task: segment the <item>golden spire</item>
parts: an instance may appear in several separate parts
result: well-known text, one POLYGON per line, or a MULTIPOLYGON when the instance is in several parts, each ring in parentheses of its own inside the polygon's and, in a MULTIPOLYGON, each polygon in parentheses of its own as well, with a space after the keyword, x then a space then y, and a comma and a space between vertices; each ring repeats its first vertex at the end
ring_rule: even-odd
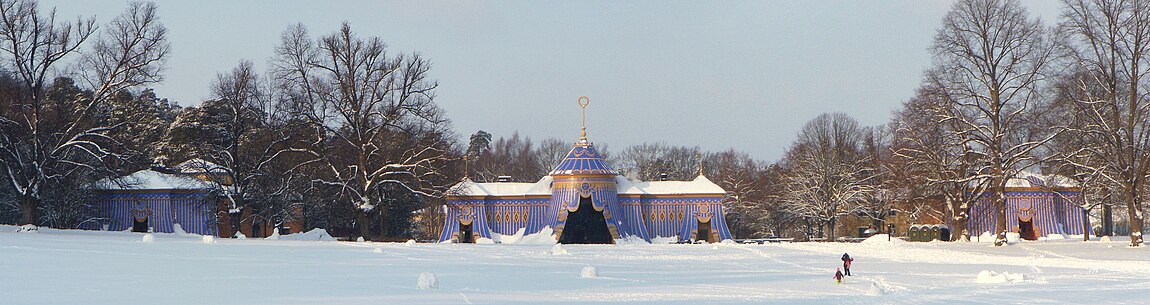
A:
POLYGON ((700 176, 704 176, 703 157, 701 152, 697 152, 698 166, 698 175, 700 176))
POLYGON ((469 169, 468 165, 469 158, 467 154, 465 153, 464 157, 463 155, 464 167, 464 180, 469 179, 469 169))
POLYGON ((587 143, 586 131, 585 122, 585 116, 586 108, 589 103, 589 99, 585 96, 581 96, 578 101, 578 102, 582 109, 582 121, 581 136, 580 143, 587 143))

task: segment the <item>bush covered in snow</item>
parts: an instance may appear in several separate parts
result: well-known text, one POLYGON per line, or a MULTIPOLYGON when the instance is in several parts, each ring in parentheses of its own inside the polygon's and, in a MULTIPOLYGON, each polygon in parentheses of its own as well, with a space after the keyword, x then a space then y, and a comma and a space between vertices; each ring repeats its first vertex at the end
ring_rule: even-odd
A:
POLYGON ((598 276, 598 271, 596 267, 592 266, 586 266, 582 268, 581 273, 581 277, 584 278, 597 278, 598 276))
POLYGON ((38 227, 34 225, 30 224, 26 224, 26 225, 19 226, 16 231, 18 233, 37 233, 38 231, 38 227))
POLYGON ((358 236, 356 242, 362 243, 366 241, 365 240, 361 235, 359 238, 358 236))
POLYGON ((414 239, 410 239, 405 242, 406 247, 407 246, 412 246, 416 245, 416 241, 414 239))
POLYGON ((237 239, 244 239, 248 238, 241 232, 237 231, 234 235, 233 237, 237 239))
POLYGON ((428 272, 424 272, 419 275, 417 284, 417 288, 426 290, 431 289, 438 289, 438 282, 437 277, 432 273, 428 272))

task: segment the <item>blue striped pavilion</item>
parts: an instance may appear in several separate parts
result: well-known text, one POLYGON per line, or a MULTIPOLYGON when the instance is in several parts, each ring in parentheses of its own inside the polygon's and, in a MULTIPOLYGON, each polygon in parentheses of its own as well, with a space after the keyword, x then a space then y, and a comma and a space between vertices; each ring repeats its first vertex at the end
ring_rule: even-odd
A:
POLYGON ((101 221, 85 223, 84 229, 122 231, 175 233, 178 225, 184 232, 205 235, 215 235, 216 218, 214 217, 220 205, 221 200, 210 192, 214 185, 190 176, 164 173, 148 169, 139 171, 118 179, 105 179, 96 183, 91 205, 94 215, 101 221))
MULTIPOLYGON (((1009 179, 1004 193, 1006 201, 1006 219, 1008 231, 1018 233, 1022 239, 1033 240, 1053 234, 1078 235, 1093 233, 1086 210, 1079 205, 1083 200, 1080 186, 1071 179, 1062 176, 1050 175, 1046 176, 1029 173, 1022 173, 1017 177, 1009 179)), ((971 215, 967 226, 972 234, 981 234, 985 232, 994 232, 997 219, 992 199, 993 194, 985 194, 971 209, 971 215)))
MULTIPOLYGON (((553 232, 556 242, 568 244, 611 244, 621 240, 639 240, 650 242, 654 238, 673 238, 680 242, 699 241, 716 242, 732 238, 724 219, 722 200, 727 192, 701 174, 691 181, 631 181, 609 166, 587 138, 585 126, 581 138, 558 165, 546 176, 534 183, 520 183, 502 182, 478 183, 466 178, 447 192, 446 217, 440 241, 470 243, 480 238, 495 239, 508 235, 525 235, 553 232)), ((581 106, 586 107, 585 98, 580 98, 581 106)))

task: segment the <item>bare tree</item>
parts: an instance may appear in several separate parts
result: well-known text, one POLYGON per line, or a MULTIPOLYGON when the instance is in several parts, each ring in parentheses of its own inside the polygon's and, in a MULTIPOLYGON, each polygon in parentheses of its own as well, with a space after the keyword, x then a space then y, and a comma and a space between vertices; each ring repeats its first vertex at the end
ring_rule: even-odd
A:
POLYGON ((967 228, 971 207, 982 197, 989 186, 990 180, 976 172, 979 161, 971 146, 963 141, 964 126, 960 120, 949 119, 951 105, 941 90, 928 82, 918 89, 914 97, 905 103, 892 119, 894 126, 892 150, 892 168, 899 186, 898 199, 907 203, 902 205, 902 211, 907 212, 912 220, 917 220, 921 214, 931 212, 930 199, 941 198, 945 205, 949 224, 953 226, 958 234, 958 240, 968 240, 971 233, 967 228))
POLYGON ((389 56, 386 52, 387 47, 379 37, 364 39, 353 33, 349 24, 344 23, 340 31, 313 41, 302 24, 291 27, 283 33, 273 61, 274 77, 281 82, 277 87, 293 100, 297 116, 320 132, 312 144, 295 149, 314 157, 309 163, 319 163, 324 170, 315 177, 316 182, 337 189, 343 199, 354 207, 360 235, 370 238, 370 213, 388 210, 376 208, 391 202, 385 196, 393 193, 394 188, 427 197, 440 197, 447 185, 438 185, 442 171, 451 157, 449 122, 433 101, 438 82, 428 79, 431 63, 417 54, 389 56))
POLYGON ((3 173, 21 198, 22 223, 33 224, 38 222, 37 211, 47 185, 79 177, 95 178, 112 174, 106 163, 123 158, 116 150, 118 144, 107 134, 119 126, 103 124, 97 114, 106 113, 107 101, 123 90, 160 80, 164 62, 169 50, 165 28, 159 21, 155 4, 132 2, 122 15, 115 18, 98 34, 94 19, 78 19, 74 22, 58 22, 54 12, 43 15, 36 2, 28 0, 0 1, 0 52, 22 86, 23 96, 14 111, 4 113, 0 120, 4 131, 0 136, 0 158, 4 163, 3 173), (68 57, 78 52, 90 39, 91 46, 78 61, 88 92, 53 101, 47 95, 47 82, 55 77, 68 57))
POLYGON ((513 182, 534 182, 548 173, 551 168, 546 168, 537 160, 534 145, 529 137, 521 137, 516 131, 509 139, 501 137, 493 142, 490 149, 481 152, 472 164, 472 173, 477 174, 471 178, 483 182, 494 182, 499 176, 510 176, 513 182))
POLYGON ((728 192, 723 202, 727 222, 732 234, 738 238, 773 235, 768 217, 769 209, 765 206, 767 201, 767 183, 764 170, 765 166, 745 153, 739 152, 732 149, 724 152, 708 154, 704 157, 704 170, 707 176, 715 183, 728 192))
POLYGON ((696 177, 698 173, 699 157, 700 151, 698 147, 680 147, 659 143, 645 143, 629 147, 622 152, 612 164, 617 166, 620 171, 629 178, 648 181, 663 179, 662 175, 666 174, 666 180, 690 180, 696 177))
POLYGON ((1150 169, 1150 76, 1150 13, 1150 4, 1146 1, 1104 0, 1066 0, 1059 29, 1072 60, 1074 74, 1066 78, 1066 85, 1060 92, 1080 122, 1070 126, 1067 132, 1086 144, 1076 149, 1061 150, 1064 163, 1090 175, 1097 174, 1120 188, 1128 213, 1132 246, 1140 246, 1143 241, 1143 192, 1150 169))
POLYGON ((1007 228, 1004 190, 1008 179, 1027 167, 1034 159, 1031 152, 1050 139, 1050 135, 1030 133, 1026 123, 1031 113, 1041 101, 1040 88, 1053 53, 1052 45, 1041 22, 1036 19, 1030 19, 1026 11, 1017 0, 960 0, 954 4, 946 16, 931 49, 934 56, 934 67, 928 74, 928 81, 940 90, 950 106, 942 124, 956 124, 964 146, 978 161, 977 176, 991 180, 992 201, 997 212, 996 245, 1005 245, 1007 228))
POLYGON ((834 231, 837 219, 842 216, 853 214, 862 210, 863 204, 875 189, 870 181, 873 177, 874 169, 870 167, 865 155, 861 152, 862 130, 857 121, 843 113, 832 113, 818 116, 805 124, 798 134, 798 138, 787 153, 783 181, 783 201, 794 213, 814 220, 827 227, 832 238, 836 236, 834 231))
POLYGON ((572 149, 572 144, 554 137, 541 140, 535 151, 535 160, 540 168, 549 171, 556 168, 566 156, 568 152, 572 149))

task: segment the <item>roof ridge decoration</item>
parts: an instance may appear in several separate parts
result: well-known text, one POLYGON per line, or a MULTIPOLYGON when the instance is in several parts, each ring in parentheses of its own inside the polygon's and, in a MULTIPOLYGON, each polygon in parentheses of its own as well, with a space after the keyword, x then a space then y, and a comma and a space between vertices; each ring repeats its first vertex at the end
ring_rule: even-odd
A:
POLYGON ((581 96, 578 101, 583 113, 582 118, 581 139, 575 144, 573 148, 560 163, 549 175, 616 175, 619 173, 611 168, 594 148, 592 143, 587 139, 586 134, 585 120, 586 108, 589 104, 589 99, 585 96, 581 96))
POLYGON ((582 107, 581 134, 581 138, 579 143, 585 145, 589 143, 587 138, 585 121, 586 115, 586 109, 589 104, 589 98, 586 96, 581 96, 578 100, 578 104, 582 107))

